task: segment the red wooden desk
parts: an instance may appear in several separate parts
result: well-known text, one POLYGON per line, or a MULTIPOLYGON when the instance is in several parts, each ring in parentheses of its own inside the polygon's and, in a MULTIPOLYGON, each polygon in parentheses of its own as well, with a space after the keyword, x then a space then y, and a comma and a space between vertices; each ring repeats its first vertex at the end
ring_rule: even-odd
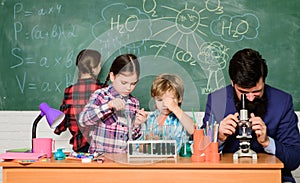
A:
MULTIPOLYGON (((120 163, 110 160, 111 156, 107 155, 103 164, 95 162, 89 163, 83 163, 77 160, 66 160, 58 161, 53 159, 47 162, 37 162, 27 165, 21 165, 15 162, 1 162, 0 164, 3 168, 3 183, 56 183, 60 182, 75 183, 97 183, 102 182, 107 183, 111 182, 120 183, 128 182, 133 183, 149 182, 153 183, 164 182, 162 183, 173 182, 187 183, 190 182, 206 183, 217 182, 223 183, 232 182, 266 182, 277 183, 281 182, 281 168, 283 168, 283 163, 274 156, 265 154, 258 154, 257 163, 250 158, 240 158, 237 162, 233 162, 232 154, 226 154, 221 156, 221 161, 217 163, 202 162, 198 163, 191 162, 191 158, 186 158, 178 157, 175 161, 175 158, 152 163, 148 161, 141 161, 137 162, 131 159, 129 163, 120 163)), ((128 162, 126 154, 118 154, 112 158, 118 161, 128 162)))

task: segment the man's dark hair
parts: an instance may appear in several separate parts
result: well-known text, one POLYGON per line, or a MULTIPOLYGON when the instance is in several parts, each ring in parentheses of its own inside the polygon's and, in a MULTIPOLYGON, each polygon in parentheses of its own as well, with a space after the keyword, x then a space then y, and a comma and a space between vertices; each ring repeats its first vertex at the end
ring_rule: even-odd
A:
POLYGON ((260 54, 260 53, 254 50, 248 48, 239 51, 235 53, 230 61, 229 66, 229 76, 233 83, 243 88, 251 88, 255 86, 262 76, 264 83, 267 76, 268 70, 267 66, 265 61, 260 54))

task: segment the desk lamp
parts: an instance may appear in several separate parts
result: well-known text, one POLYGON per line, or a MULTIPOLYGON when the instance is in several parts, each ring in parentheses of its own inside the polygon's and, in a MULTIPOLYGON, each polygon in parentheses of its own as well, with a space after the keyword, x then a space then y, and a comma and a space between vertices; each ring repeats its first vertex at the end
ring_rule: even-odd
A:
POLYGON ((55 128, 61 123, 65 116, 64 113, 56 109, 50 108, 50 107, 47 103, 43 102, 45 103, 41 103, 39 107, 41 112, 37 117, 34 122, 32 128, 32 139, 36 138, 36 128, 38 123, 42 118, 42 117, 46 115, 46 118, 49 125, 52 129, 55 128))

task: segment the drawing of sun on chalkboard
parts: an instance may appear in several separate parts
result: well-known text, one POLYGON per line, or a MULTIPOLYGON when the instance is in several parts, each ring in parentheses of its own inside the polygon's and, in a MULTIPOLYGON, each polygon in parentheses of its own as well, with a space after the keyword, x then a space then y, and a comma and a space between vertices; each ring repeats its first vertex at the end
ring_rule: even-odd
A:
POLYGON ((197 41, 196 34, 201 34, 203 37, 208 35, 200 29, 204 28, 209 26, 206 24, 202 23, 202 20, 207 19, 207 17, 202 17, 200 13, 206 9, 202 9, 197 11, 194 7, 192 8, 188 8, 187 2, 184 9, 180 10, 167 6, 160 6, 171 12, 167 15, 169 16, 160 17, 152 20, 153 24, 152 29, 154 33, 151 37, 151 39, 156 40, 163 42, 162 44, 154 44, 150 47, 154 48, 158 48, 156 53, 156 57, 161 51, 161 50, 168 46, 166 44, 172 44, 176 46, 173 52, 172 59, 174 57, 178 48, 185 49, 188 53, 193 47, 197 47, 197 41))
POLYGON ((223 13, 223 8, 220 3, 210 4, 211 1, 205 1, 205 5, 203 8, 189 7, 187 2, 183 9, 174 8, 170 6, 162 5, 161 8, 165 9, 165 16, 161 16, 156 18, 159 13, 155 12, 156 17, 152 19, 152 28, 153 34, 150 39, 158 42, 149 47, 156 50, 155 56, 161 55, 164 50, 172 50, 171 57, 174 60, 183 61, 186 63, 190 60, 190 65, 195 66, 197 62, 205 73, 207 80, 206 87, 201 88, 201 93, 206 94, 217 89, 225 85, 225 83, 222 71, 225 68, 228 57, 227 52, 228 48, 219 42, 215 42, 213 41, 210 43, 205 40, 211 40, 211 33, 209 29, 210 21, 214 20, 214 17, 210 14, 218 15, 223 13))

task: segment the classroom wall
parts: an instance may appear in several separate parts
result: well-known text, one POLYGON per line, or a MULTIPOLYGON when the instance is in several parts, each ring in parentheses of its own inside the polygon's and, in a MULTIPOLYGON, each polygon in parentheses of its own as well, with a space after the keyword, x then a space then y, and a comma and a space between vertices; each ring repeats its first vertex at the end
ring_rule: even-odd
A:
MULTIPOLYGON (((0 111, 0 153, 4 153, 6 149, 27 148, 31 148, 31 131, 33 122, 38 115, 39 115, 39 111, 0 111)), ((37 137, 52 137, 55 141, 55 149, 60 148, 65 148, 65 151, 71 151, 71 147, 69 144, 69 140, 71 136, 68 130, 59 136, 53 133, 53 129, 50 129, 44 117, 39 123, 37 129, 37 137)), ((294 175, 299 183, 300 183, 300 168, 293 172, 294 175)), ((203 116, 203 112, 195 112, 196 119, 201 121, 203 116)), ((0 177, 1 175, 0 183, 2 183, 2 169, 0 169, 0 177)), ((297 114, 300 120, 300 110, 297 114)), ((191 112, 187 113, 192 116, 191 112)), ((300 129, 300 121, 298 125, 300 129)))
MULTIPOLYGON (((31 137, 32 125, 35 119, 39 115, 40 111, 0 111, 0 152, 3 152, 8 149, 25 148, 31 148, 31 137)), ((37 137, 52 137, 55 141, 55 148, 63 147, 67 150, 71 150, 71 146, 67 143, 71 135, 68 130, 60 136, 53 133, 53 129, 50 128, 47 122, 45 117, 40 120, 37 126, 37 137)))

